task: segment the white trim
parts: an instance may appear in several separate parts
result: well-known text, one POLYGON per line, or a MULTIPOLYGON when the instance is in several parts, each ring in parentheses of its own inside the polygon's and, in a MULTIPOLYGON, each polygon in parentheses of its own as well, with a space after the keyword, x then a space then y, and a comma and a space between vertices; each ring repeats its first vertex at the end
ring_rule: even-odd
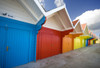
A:
POLYGON ((56 13, 53 14, 46 17, 48 19, 54 16, 56 13))
POLYGON ((34 1, 43 13, 45 15, 43 16, 48 16, 52 14, 65 8, 65 5, 58 7, 47 12, 45 11, 38 1, 39 0, 34 0, 34 1))
POLYGON ((85 31, 87 24, 84 29, 84 31, 85 31))
MULTIPOLYGON (((80 20, 77 20, 79 21, 75 24, 74 29, 76 34, 79 33, 83 33, 82 26, 81 27, 80 20), (81 30, 82 32, 77 32, 76 28, 78 25, 79 24, 81 28, 81 30)), ((72 33, 73 33, 73 32, 72 31, 72 33)))
MULTIPOLYGON (((72 29, 74 27, 71 19, 69 15, 69 14, 67 9, 66 6, 65 6, 65 9, 71 24, 72 26, 72 29)), ((65 5, 65 4, 64 4, 65 5)))
POLYGON ((69 30, 74 28, 70 27, 61 31, 64 31, 69 30))
POLYGON ((54 9, 45 13, 45 16, 48 16, 52 14, 65 8, 65 6, 60 6, 62 7, 56 8, 54 9))
POLYGON ((73 28, 62 29, 62 30, 50 28, 50 27, 43 26, 43 27, 55 30, 60 31, 64 31, 72 29, 73 28))
MULTIPOLYGON (((82 32, 84 33, 84 31, 83 31, 81 23, 79 22, 80 23, 80 27, 81 27, 82 32)), ((79 20, 80 21, 80 20, 79 20)))
POLYGON ((42 12, 45 17, 45 11, 44 10, 38 1, 39 0, 34 0, 34 1, 38 7, 42 12))
POLYGON ((89 31, 87 25, 87 23, 84 30, 85 33, 87 27, 88 33, 89 35, 89 31))
POLYGON ((78 21, 73 28, 75 29, 78 24, 80 21, 78 19, 78 21))
POLYGON ((84 27, 83 33, 84 33, 87 25, 86 23, 85 29, 84 27))

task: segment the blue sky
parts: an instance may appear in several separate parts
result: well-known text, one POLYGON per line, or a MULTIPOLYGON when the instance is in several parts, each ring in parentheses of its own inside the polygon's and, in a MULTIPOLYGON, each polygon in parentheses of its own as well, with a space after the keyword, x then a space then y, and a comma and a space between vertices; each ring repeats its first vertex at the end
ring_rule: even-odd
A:
POLYGON ((75 18, 83 13, 88 10, 100 9, 100 0, 64 0, 65 3, 68 10, 70 16, 73 21, 75 18))
MULTIPOLYGON (((71 18, 71 20, 74 20, 75 18, 83 13, 88 10, 100 9, 100 0, 63 0, 66 5, 68 12, 71 18)), ((45 7, 46 11, 48 11, 57 7, 56 6, 54 3, 55 0, 44 0, 45 7)))
POLYGON ((55 8, 61 4, 59 3, 63 4, 63 1, 66 5, 66 7, 68 11, 70 17, 72 21, 76 19, 80 19, 81 24, 86 23, 87 23, 88 26, 91 31, 92 31, 97 35, 99 35, 100 33, 100 0, 38 0, 44 3, 43 4, 43 5, 46 11, 48 11, 55 8))

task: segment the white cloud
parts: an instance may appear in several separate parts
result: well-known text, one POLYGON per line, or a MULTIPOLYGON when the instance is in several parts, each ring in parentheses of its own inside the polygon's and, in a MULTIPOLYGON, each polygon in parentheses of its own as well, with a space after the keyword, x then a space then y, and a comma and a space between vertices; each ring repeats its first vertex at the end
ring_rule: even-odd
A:
POLYGON ((80 19, 81 24, 86 23, 87 23, 88 26, 90 30, 96 34, 100 34, 100 9, 96 9, 94 10, 90 10, 85 12, 79 16, 75 18, 77 19, 74 20, 79 19, 80 19))
POLYGON ((64 5, 64 1, 62 0, 55 0, 54 2, 57 7, 64 5))
POLYGON ((81 15, 77 17, 76 18, 76 19, 80 19, 81 24, 86 23, 87 23, 87 24, 91 30, 93 30, 100 29, 100 9, 96 9, 94 10, 90 10, 85 12, 81 15))

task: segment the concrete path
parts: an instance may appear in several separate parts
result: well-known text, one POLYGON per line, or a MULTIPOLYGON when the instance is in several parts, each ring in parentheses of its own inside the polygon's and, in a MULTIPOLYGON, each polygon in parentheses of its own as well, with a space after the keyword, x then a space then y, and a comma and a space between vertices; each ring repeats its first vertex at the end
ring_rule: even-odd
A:
POLYGON ((39 60, 35 63, 36 62, 32 62, 21 66, 15 67, 18 68, 100 68, 100 44, 96 44, 94 45, 82 48, 72 51, 71 51, 67 53, 61 54, 51 57, 41 60, 39 60))

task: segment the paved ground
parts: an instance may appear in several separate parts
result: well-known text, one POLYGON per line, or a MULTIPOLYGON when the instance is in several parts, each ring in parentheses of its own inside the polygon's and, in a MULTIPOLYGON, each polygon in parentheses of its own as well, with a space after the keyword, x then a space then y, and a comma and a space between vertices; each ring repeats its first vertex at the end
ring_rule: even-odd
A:
POLYGON ((37 61, 36 63, 34 62, 29 63, 15 68, 100 68, 100 44, 96 44, 91 46, 90 46, 79 49, 72 51, 71 51, 67 53, 57 55, 52 57, 37 61))

